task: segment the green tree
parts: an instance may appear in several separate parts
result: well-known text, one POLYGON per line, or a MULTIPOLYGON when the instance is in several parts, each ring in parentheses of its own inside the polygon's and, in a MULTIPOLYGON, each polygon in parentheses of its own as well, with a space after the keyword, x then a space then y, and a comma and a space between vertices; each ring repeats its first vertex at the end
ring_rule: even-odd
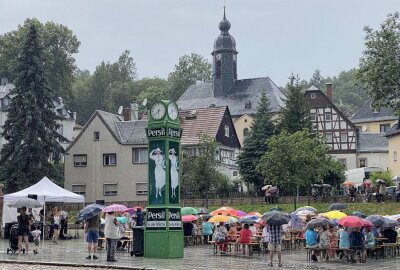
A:
MULTIPOLYGON (((313 74, 311 80, 310 78, 309 86, 313 85, 317 87, 318 89, 323 90, 324 88, 325 82, 325 78, 323 78, 319 69, 316 69, 313 74)), ((294 75, 290 76, 293 77, 293 76, 294 75)))
POLYGON ((394 181, 392 180, 393 176, 392 172, 389 170, 385 170, 387 171, 377 172, 372 172, 370 176, 370 178, 375 185, 378 179, 381 179, 385 181, 387 187, 388 186, 392 186, 394 185, 394 181))
POLYGON ((373 104, 375 108, 385 107, 389 107, 393 108, 396 114, 400 117, 400 13, 396 12, 388 15, 386 20, 382 23, 380 29, 375 31, 368 26, 364 28, 366 34, 365 41, 365 49, 361 58, 359 68, 358 77, 364 84, 370 96, 373 97, 373 104))
POLYGON ((169 94, 169 98, 176 101, 184 92, 189 86, 197 83, 201 83, 210 82, 212 77, 212 65, 205 59, 201 56, 197 54, 192 53, 191 55, 185 55, 179 58, 179 62, 175 67, 174 71, 168 75, 168 80, 170 84, 169 94))
MULTIPOLYGON (((144 99, 147 99, 147 104, 150 105, 156 101, 162 99, 168 99, 168 94, 169 84, 167 80, 159 78, 144 78, 135 82, 135 90, 137 94, 135 98, 136 103, 142 104, 144 99)), ((145 113, 147 108, 144 106, 139 106, 139 114, 142 115, 145 113)))
POLYGON ((267 144, 269 150, 262 157, 256 170, 265 178, 265 183, 276 185, 287 194, 296 195, 298 190, 307 190, 312 183, 319 182, 326 176, 328 176, 333 167, 336 171, 339 167, 343 171, 344 169, 340 162, 334 159, 328 154, 329 148, 326 144, 322 136, 310 133, 307 129, 291 134, 285 130, 280 134, 272 137, 267 144))
POLYGON ((217 144, 214 138, 204 134, 199 136, 200 142, 198 149, 201 154, 195 158, 189 158, 184 159, 182 180, 183 184, 183 189, 189 191, 195 192, 202 195, 206 202, 205 208, 208 208, 208 200, 209 192, 217 187, 218 180, 224 178, 221 173, 217 169, 218 163, 215 158, 215 154, 217 149, 217 144), (190 163, 187 162, 190 160, 190 163))
POLYGON ((52 22, 41 23, 38 19, 26 19, 23 25, 16 30, 0 35, 0 77, 6 77, 12 81, 16 79, 18 75, 14 67, 16 66, 19 51, 25 35, 29 31, 29 27, 34 23, 37 30, 40 34, 40 43, 43 48, 43 59, 45 67, 45 74, 48 79, 50 88, 54 89, 54 95, 63 97, 67 103, 72 100, 73 96, 72 88, 73 78, 73 73, 76 68, 75 63, 74 54, 78 53, 80 42, 70 29, 63 25, 52 22))
POLYGON ((254 186, 254 190, 258 193, 261 193, 261 188, 264 182, 264 178, 260 173, 256 171, 256 167, 265 153, 268 149, 265 141, 275 134, 275 127, 272 120, 272 115, 269 102, 265 93, 262 94, 251 128, 250 134, 245 139, 243 144, 244 144, 238 157, 237 162, 241 176, 246 183, 254 186))
POLYGON ((51 154, 57 164, 60 156, 64 151, 59 142, 66 139, 57 133, 59 126, 56 122, 57 118, 53 110, 54 108, 53 102, 54 90, 50 88, 46 77, 43 46, 40 39, 36 24, 32 23, 29 27, 22 42, 21 51, 19 51, 15 69, 16 74, 15 83, 15 88, 11 93, 15 95, 7 111, 8 117, 3 127, 2 136, 8 141, 1 150, 0 165, 4 174, 3 176, 6 183, 6 188, 7 192, 13 192, 27 187, 35 183, 44 176, 49 174, 52 165, 47 161, 51 154))
POLYGON ((310 119, 310 110, 305 100, 304 93, 302 88, 299 83, 300 81, 299 77, 295 77, 292 73, 287 86, 288 91, 286 95, 285 106, 281 111, 281 121, 279 125, 280 129, 286 129, 290 133, 294 133, 301 130, 305 129, 311 130, 312 127, 310 119))

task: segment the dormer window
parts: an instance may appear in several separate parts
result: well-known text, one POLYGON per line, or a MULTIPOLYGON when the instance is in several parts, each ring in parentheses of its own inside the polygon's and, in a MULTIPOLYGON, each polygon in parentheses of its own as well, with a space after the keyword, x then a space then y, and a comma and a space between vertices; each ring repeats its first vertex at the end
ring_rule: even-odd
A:
POLYGON ((250 100, 248 100, 245 104, 245 109, 252 109, 252 104, 250 100))
POLYGON ((94 133, 94 141, 99 141, 100 137, 100 132, 96 131, 94 133))

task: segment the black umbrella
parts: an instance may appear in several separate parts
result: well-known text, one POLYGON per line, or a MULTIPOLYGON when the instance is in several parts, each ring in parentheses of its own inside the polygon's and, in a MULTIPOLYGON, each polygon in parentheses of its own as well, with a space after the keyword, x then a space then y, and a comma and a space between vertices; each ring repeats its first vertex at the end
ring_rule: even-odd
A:
POLYGON ((208 209, 204 208, 199 208, 198 210, 198 214, 209 214, 210 212, 208 209))
POLYGON ((329 206, 329 210, 342 210, 347 208, 347 206, 345 204, 341 203, 334 203, 329 206))
POLYGON ((76 219, 80 221, 89 219, 98 215, 103 211, 101 210, 105 207, 103 205, 96 204, 92 204, 88 205, 80 211, 76 219))
POLYGON ((203 219, 207 221, 214 215, 208 214, 206 214, 202 216, 203 219))
POLYGON ((373 223, 375 227, 379 227, 380 226, 385 222, 385 218, 379 215, 372 215, 365 218, 368 220, 372 223, 373 223))
POLYGON ((353 211, 351 215, 354 216, 356 216, 360 218, 365 218, 368 216, 363 213, 359 211, 354 211, 354 213, 353 211))
POLYGON ((318 218, 316 219, 312 219, 312 220, 308 222, 306 227, 307 229, 311 228, 320 227, 326 226, 333 225, 328 219, 322 218, 318 218))
POLYGON ((262 217, 262 219, 269 225, 274 225, 278 226, 289 223, 289 222, 291 218, 289 214, 280 211, 274 210, 264 213, 262 217))
POLYGON ((397 226, 398 224, 398 222, 397 221, 386 218, 385 217, 384 223, 380 226, 383 228, 393 228, 397 226))
POLYGON ((248 218, 243 218, 238 220, 239 223, 244 224, 254 224, 258 223, 257 221, 251 218, 247 217, 248 218))

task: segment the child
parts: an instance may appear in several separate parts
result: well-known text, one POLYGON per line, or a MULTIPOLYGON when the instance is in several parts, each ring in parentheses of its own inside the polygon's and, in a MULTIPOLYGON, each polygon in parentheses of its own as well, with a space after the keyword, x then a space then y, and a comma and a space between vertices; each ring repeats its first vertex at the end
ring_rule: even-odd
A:
POLYGON ((36 230, 31 231, 31 235, 32 234, 35 246, 34 251, 33 249, 34 254, 38 254, 38 249, 37 251, 40 242, 40 238, 41 232, 36 226, 35 229, 36 230))

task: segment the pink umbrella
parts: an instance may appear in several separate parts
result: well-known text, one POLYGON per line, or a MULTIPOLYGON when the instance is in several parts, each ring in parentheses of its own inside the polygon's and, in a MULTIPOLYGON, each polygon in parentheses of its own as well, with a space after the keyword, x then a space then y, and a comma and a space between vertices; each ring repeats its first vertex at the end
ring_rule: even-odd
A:
POLYGON ((194 221, 198 219, 198 217, 194 215, 184 215, 186 216, 182 216, 182 222, 190 222, 194 221))
POLYGON ((242 217, 247 215, 247 213, 243 211, 239 210, 237 210, 237 217, 242 217))
POLYGON ((109 212, 123 212, 127 210, 128 208, 126 206, 119 204, 113 204, 108 206, 107 206, 103 208, 102 212, 108 213, 109 212))

